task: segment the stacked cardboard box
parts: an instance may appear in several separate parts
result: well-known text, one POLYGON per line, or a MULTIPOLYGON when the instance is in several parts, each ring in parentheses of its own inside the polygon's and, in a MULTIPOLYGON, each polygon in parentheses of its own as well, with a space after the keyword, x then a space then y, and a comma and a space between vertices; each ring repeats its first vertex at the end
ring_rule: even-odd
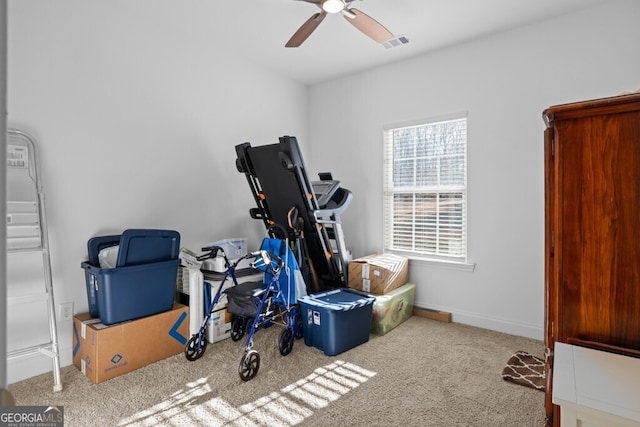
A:
POLYGON ((171 310, 158 314, 108 326, 103 324, 98 318, 93 318, 87 313, 74 315, 73 330, 73 364, 94 383, 99 383, 129 372, 155 362, 183 352, 189 335, 189 310, 185 305, 175 304, 171 310))
POLYGON ((348 287, 369 293, 379 295, 385 294, 408 282, 408 258, 392 254, 372 254, 349 262, 348 271, 348 287))
POLYGON ((350 262, 348 272, 348 287, 374 297, 371 332, 380 335, 385 334, 412 316, 416 285, 408 282, 408 258, 392 254, 373 254, 350 262))

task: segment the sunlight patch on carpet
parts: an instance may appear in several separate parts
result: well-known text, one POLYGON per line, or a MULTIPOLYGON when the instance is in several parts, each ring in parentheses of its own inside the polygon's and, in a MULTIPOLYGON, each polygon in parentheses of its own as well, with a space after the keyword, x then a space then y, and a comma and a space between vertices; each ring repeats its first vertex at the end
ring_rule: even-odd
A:
POLYGON ((185 384, 185 388, 175 392, 166 400, 134 415, 121 420, 118 425, 135 427, 161 424, 178 426, 183 425, 232 426, 289 427, 299 424, 319 410, 326 407, 376 375, 376 373, 345 361, 337 361, 323 367, 315 369, 313 373, 277 391, 273 392, 250 403, 235 407, 220 397, 207 397, 212 391, 205 378, 185 384))

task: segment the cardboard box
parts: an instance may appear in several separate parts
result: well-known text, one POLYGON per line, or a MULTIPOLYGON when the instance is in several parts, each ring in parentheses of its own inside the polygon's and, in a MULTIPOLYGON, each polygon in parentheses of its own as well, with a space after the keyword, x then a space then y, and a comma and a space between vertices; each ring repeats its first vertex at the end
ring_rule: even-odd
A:
POLYGON ((384 295, 377 295, 373 307, 371 329, 371 333, 378 335, 384 335, 405 321, 412 316, 415 299, 416 284, 409 282, 384 295))
POLYGON ((222 309, 215 309, 207 325, 207 341, 210 343, 214 343, 231 337, 232 321, 233 316, 226 310, 226 303, 222 309))
POLYGON ((354 289, 363 291, 368 293, 380 295, 385 294, 408 282, 408 258, 392 254, 372 254, 349 262, 348 269, 348 287, 354 289))
POLYGON ((147 317, 108 326, 101 323, 100 319, 93 318, 87 313, 74 315, 73 330, 73 364, 94 383, 102 382, 182 352, 189 336, 189 312, 186 306, 175 303, 171 310, 147 317))
MULTIPOLYGON (((217 303, 213 308, 212 314, 207 324, 207 341, 210 343, 214 343, 225 339, 231 337, 232 319, 232 315, 227 311, 228 303, 228 299, 226 293, 221 293, 217 303)), ((217 290, 220 285, 220 282, 216 283, 214 282, 209 293, 205 293, 206 297, 213 299, 217 290)), ((221 292, 233 286, 233 280, 227 280, 222 287, 221 292)), ((203 314, 205 317, 208 312, 206 309, 203 314)))

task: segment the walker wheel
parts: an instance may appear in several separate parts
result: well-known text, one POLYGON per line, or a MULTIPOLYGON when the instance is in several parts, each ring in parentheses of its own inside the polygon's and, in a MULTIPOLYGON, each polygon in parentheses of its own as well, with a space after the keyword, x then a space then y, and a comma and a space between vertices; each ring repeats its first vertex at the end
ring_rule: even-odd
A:
POLYGON ((292 329, 286 328, 280 334, 278 343, 280 354, 283 356, 287 356, 291 352, 294 342, 294 335, 292 329))
POLYGON ((241 379, 246 382, 250 380, 255 377, 259 369, 260 365, 260 358, 259 353, 255 350, 250 350, 245 352, 240 362, 239 367, 239 374, 241 379))
POLYGON ((204 353, 206 349, 207 344, 207 340, 205 339, 203 334, 196 333, 190 338, 185 347, 185 357, 190 361, 194 361, 200 358, 204 353), (200 345, 197 343, 200 342, 200 345))
POLYGON ((245 331, 245 322, 243 318, 241 317, 236 317, 233 321, 232 323, 231 338, 233 341, 237 341, 241 339, 244 335, 245 331))

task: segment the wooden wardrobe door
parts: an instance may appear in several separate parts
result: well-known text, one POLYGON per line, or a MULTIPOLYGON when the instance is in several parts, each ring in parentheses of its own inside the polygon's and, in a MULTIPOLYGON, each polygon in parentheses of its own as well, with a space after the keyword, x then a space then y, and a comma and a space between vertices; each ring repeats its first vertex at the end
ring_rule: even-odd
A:
POLYGON ((561 173, 561 206, 559 207, 562 235, 561 284, 560 336, 555 340, 565 342, 575 339, 640 350, 640 111, 589 116, 556 122, 556 141, 561 173))

